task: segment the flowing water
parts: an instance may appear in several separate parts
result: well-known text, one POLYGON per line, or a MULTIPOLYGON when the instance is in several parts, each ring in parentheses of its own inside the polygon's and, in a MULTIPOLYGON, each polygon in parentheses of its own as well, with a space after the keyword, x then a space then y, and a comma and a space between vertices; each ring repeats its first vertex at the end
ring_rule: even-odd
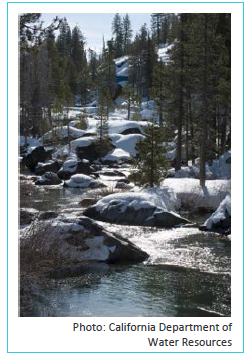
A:
MULTIPOLYGON (((76 277, 50 280, 47 286, 38 291, 39 297, 34 300, 31 309, 27 312, 26 316, 158 316, 231 316, 231 242, 222 238, 217 234, 202 232, 195 228, 160 229, 145 227, 123 226, 104 223, 100 223, 108 230, 119 233, 133 242, 150 255, 149 259, 143 263, 132 265, 110 265, 103 263, 95 263, 89 271, 82 276, 76 277)), ((22 194, 21 206, 36 209, 41 211, 52 210, 65 214, 82 214, 82 209, 78 203, 88 193, 78 189, 70 189, 42 187, 37 187, 30 183, 26 183, 27 187, 22 194)), ((194 220, 205 220, 206 216, 198 217, 194 220)))

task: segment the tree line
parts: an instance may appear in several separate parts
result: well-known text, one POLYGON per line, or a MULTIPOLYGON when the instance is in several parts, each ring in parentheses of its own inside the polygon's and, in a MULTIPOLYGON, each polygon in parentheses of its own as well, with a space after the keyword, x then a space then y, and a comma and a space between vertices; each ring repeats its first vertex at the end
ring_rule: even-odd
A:
MULTIPOLYGON (((52 112, 62 113, 65 107, 77 104, 83 106, 97 95, 102 108, 107 106, 106 114, 100 116, 107 116, 115 93, 115 58, 128 55, 129 61, 129 85, 123 89, 122 95, 126 97, 129 107, 133 104, 140 104, 143 98, 154 100, 158 115, 158 125, 164 133, 163 142, 176 141, 176 154, 174 164, 176 170, 200 157, 200 184, 205 185, 205 163, 214 159, 230 148, 231 110, 231 14, 189 14, 185 13, 177 14, 155 13, 151 15, 151 25, 144 24, 136 34, 133 33, 128 13, 122 18, 119 13, 114 15, 112 23, 112 37, 105 42, 104 37, 101 54, 86 48, 86 39, 78 26, 71 29, 66 19, 55 18, 51 25, 45 29, 40 21, 40 14, 24 14, 20 16, 20 130, 23 135, 42 136, 52 125, 52 112), (163 61, 158 55, 159 48, 167 46, 167 57, 163 61)), ((127 118, 131 118, 129 109, 127 118)))

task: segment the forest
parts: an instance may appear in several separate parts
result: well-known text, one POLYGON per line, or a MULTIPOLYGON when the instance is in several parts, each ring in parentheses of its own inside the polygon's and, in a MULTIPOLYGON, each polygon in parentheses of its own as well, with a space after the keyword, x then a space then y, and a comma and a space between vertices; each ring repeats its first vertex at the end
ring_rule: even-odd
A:
POLYGON ((117 89, 115 63, 116 58, 128 56, 128 83, 122 90, 122 95, 128 102, 129 106, 135 104, 140 105, 143 99, 154 101, 157 113, 155 120, 164 133, 159 140, 166 144, 176 138, 176 156, 173 163, 176 170, 200 157, 200 176, 201 186, 205 185, 205 162, 211 162, 229 149, 231 144, 231 39, 230 14, 177 14, 155 13, 151 15, 151 24, 150 29, 145 23, 134 35, 128 13, 123 18, 118 14, 112 17, 112 38, 103 42, 101 54, 86 47, 87 41, 79 27, 70 28, 65 18, 55 18, 53 23, 45 29, 40 21, 40 14, 25 14, 20 16, 20 134, 26 136, 40 137, 52 128, 53 124, 52 116, 57 113, 63 113, 66 108, 73 106, 85 106, 97 98, 108 111, 113 107, 116 96, 120 95, 117 89), (159 50, 168 47, 166 60, 158 56, 159 50))

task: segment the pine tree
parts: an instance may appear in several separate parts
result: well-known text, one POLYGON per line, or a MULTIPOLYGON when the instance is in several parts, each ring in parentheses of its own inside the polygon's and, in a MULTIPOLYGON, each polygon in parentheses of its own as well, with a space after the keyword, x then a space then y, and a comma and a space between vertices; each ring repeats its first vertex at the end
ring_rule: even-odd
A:
POLYGON ((112 25, 112 33, 114 36, 115 55, 115 58, 121 57, 123 54, 124 41, 123 36, 123 23, 121 18, 119 14, 117 13, 116 13, 113 20, 112 25))
POLYGON ((109 97, 113 97, 115 86, 115 70, 114 53, 114 49, 113 42, 114 41, 110 40, 107 43, 107 47, 104 52, 102 58, 101 64, 98 69, 98 82, 97 80, 98 89, 102 90, 107 88, 109 93, 109 97))
POLYGON ((61 55, 66 57, 69 58, 71 53, 71 31, 66 18, 63 18, 60 23, 59 28, 59 35, 58 35, 56 43, 57 47, 58 50, 61 55))
POLYGON ((96 127, 97 133, 97 137, 96 148, 98 152, 99 157, 101 157, 107 154, 111 147, 109 139, 109 130, 108 117, 110 108, 112 104, 112 100, 109 94, 109 90, 105 88, 100 91, 98 99, 98 104, 97 113, 99 117, 100 120, 96 127))
MULTIPOLYGON (((41 46, 48 33, 52 33, 57 28, 60 21, 57 17, 53 20, 51 24, 45 28, 40 20, 41 13, 30 13, 26 14, 20 15, 19 20, 20 29, 19 36, 20 62, 20 131, 25 137, 26 142, 29 134, 38 135, 41 133, 41 129, 43 117, 43 107, 46 103, 45 98, 44 88, 41 87, 41 80, 42 76, 40 74, 41 70, 40 61, 41 46)), ((46 71, 43 70, 43 75, 44 73, 46 78, 46 71)))
POLYGON ((158 61, 155 65, 152 74, 152 87, 150 91, 151 97, 154 99, 159 117, 159 126, 163 126, 165 120, 164 115, 165 117, 165 108, 167 96, 166 87, 167 89, 167 81, 168 81, 166 73, 166 66, 162 61, 158 61))
POLYGON ((165 14, 163 13, 153 13, 151 16, 151 25, 153 37, 155 41, 158 48, 159 48, 160 43, 162 43, 162 37, 164 18, 165 14))
POLYGON ((128 14, 127 13, 123 19, 123 54, 128 54, 132 38, 132 32, 130 19, 128 14))
POLYGON ((100 93, 99 92, 98 105, 97 114, 99 115, 100 121, 98 125, 97 126, 97 133, 99 138, 100 144, 101 145, 103 144, 104 140, 104 139, 108 137, 108 128, 109 130, 108 122, 109 110, 111 106, 112 102, 109 93, 107 89, 102 89, 100 93))
POLYGON ((138 95, 148 97, 149 95, 149 90, 152 85, 152 76, 153 68, 157 60, 157 56, 155 47, 152 41, 148 29, 145 23, 141 28, 138 34, 136 34, 134 41, 130 49, 130 54, 129 61, 130 65, 129 76, 129 81, 133 87, 135 87, 138 95))
POLYGON ((145 130, 145 136, 144 140, 139 141, 136 146, 137 156, 133 161, 133 165, 134 171, 129 177, 129 179, 138 185, 142 186, 146 186, 153 187, 159 184, 166 176, 168 165, 166 155, 166 148, 164 140, 165 134, 164 130, 160 127, 155 124, 155 120, 153 116, 151 123, 145 130))

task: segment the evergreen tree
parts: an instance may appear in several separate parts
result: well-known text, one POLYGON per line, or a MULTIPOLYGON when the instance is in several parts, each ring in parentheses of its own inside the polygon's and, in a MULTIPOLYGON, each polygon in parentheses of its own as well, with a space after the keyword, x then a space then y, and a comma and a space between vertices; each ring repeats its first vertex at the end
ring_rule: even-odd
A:
POLYGON ((134 88, 136 88, 137 92, 141 97, 144 96, 146 97, 149 96, 149 92, 152 85, 152 76, 153 68, 157 60, 157 56, 156 51, 154 44, 151 40, 146 24, 144 24, 141 28, 138 34, 136 34, 134 41, 130 49, 130 54, 129 61, 130 65, 129 76, 129 81, 134 88))
POLYGON ((109 111, 112 104, 112 102, 111 98, 107 89, 102 89, 100 93, 99 92, 98 105, 97 114, 99 115, 100 121, 98 125, 97 126, 97 133, 99 138, 100 144, 101 145, 102 145, 104 141, 108 136, 108 130, 109 128, 108 123, 109 111))
POLYGON ((97 77, 97 68, 99 64, 99 59, 98 61, 97 53, 93 50, 89 48, 88 50, 89 56, 89 74, 91 83, 91 87, 95 88, 97 77))
MULTIPOLYGON (((19 19, 20 27, 20 35, 19 39, 20 49, 20 130, 26 140, 27 135, 40 135, 43 117, 43 107, 46 103, 44 99, 46 95, 43 88, 41 86, 41 65, 40 56, 42 43, 47 35, 57 29, 59 21, 57 16, 50 25, 44 28, 42 22, 40 22, 40 14, 38 13, 22 14, 19 19)), ((45 74, 47 73, 42 66, 44 77, 49 77, 45 74)))
POLYGON ((166 68, 165 64, 161 61, 158 61, 155 65, 153 69, 152 78, 152 87, 150 91, 151 95, 155 102, 157 110, 159 117, 159 126, 163 126, 164 122, 165 108, 167 96, 166 87, 167 89, 167 83, 166 68))
POLYGON ((114 36, 115 57, 116 58, 121 57, 123 54, 124 39, 123 32, 123 23, 121 18, 119 14, 117 13, 116 13, 113 20, 112 25, 112 33, 114 36))
POLYGON ((132 32, 130 19, 128 14, 127 13, 123 19, 123 52, 124 54, 128 54, 132 38, 132 32))
POLYGON ((66 18, 63 18, 60 23, 59 28, 59 35, 58 35, 56 43, 57 47, 58 50, 61 55, 66 57, 69 58, 71 53, 71 31, 66 18))
POLYGON ((151 25, 153 37, 158 48, 159 48, 160 43, 163 43, 162 38, 163 26, 165 13, 153 13, 151 16, 151 25))
POLYGON ((112 104, 112 100, 109 94, 109 90, 105 88, 100 91, 98 99, 98 106, 97 113, 99 117, 99 122, 96 127, 97 131, 97 136, 96 149, 98 152, 99 157, 102 157, 106 155, 109 151, 111 147, 110 141, 109 138, 109 126, 108 121, 109 111, 112 104))
POLYGON ((134 171, 129 177, 129 179, 138 185, 142 186, 146 186, 153 187, 159 184, 166 176, 168 165, 166 155, 166 148, 164 140, 165 134, 163 128, 156 125, 153 117, 151 122, 149 126, 145 129, 145 136, 144 140, 139 141, 136 146, 137 156, 133 161, 133 165, 134 171))
POLYGON ((100 91, 107 88, 109 93, 109 97, 113 97, 114 93, 115 85, 115 70, 114 53, 114 49, 113 40, 109 40, 107 43, 107 47, 104 52, 102 58, 101 63, 98 69, 98 79, 97 84, 98 88, 100 91))

